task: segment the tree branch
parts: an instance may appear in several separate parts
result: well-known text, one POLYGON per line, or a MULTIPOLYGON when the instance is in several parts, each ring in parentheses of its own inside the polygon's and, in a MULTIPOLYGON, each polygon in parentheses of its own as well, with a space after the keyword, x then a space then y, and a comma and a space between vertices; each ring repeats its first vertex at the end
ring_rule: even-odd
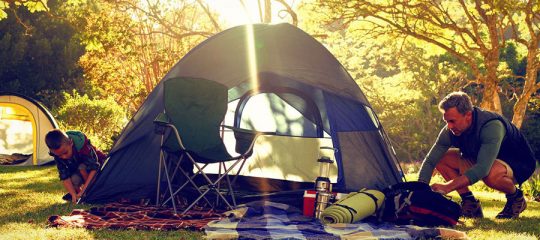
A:
POLYGON ((292 19, 292 24, 295 26, 299 25, 298 24, 298 19, 297 15, 290 5, 283 0, 274 0, 276 1, 280 3, 280 4, 286 8, 286 10, 282 10, 279 12, 284 11, 290 15, 292 19))
POLYGON ((222 29, 219 24, 215 19, 213 15, 212 15, 208 6, 208 5, 205 6, 202 2, 201 0, 197 0, 197 1, 201 7, 205 12, 212 23, 216 32, 221 32, 222 30, 222 29))

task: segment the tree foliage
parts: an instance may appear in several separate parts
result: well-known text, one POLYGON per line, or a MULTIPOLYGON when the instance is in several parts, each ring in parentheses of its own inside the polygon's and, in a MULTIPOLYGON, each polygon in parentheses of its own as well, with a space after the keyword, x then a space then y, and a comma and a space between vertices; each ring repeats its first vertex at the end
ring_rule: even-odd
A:
POLYGON ((441 48, 467 65, 473 75, 469 83, 479 84, 482 98, 481 106, 487 109, 502 112, 499 94, 499 85, 501 80, 499 76, 500 52, 510 38, 527 47, 527 70, 525 76, 520 76, 524 81, 523 87, 516 91, 513 122, 520 128, 526 109, 526 104, 540 87, 537 78, 539 63, 538 49, 540 30, 537 23, 540 19, 540 3, 534 0, 528 1, 468 1, 464 0, 454 1, 447 0, 439 1, 424 0, 412 1, 405 0, 389 1, 385 0, 377 1, 358 0, 354 1, 346 1, 334 0, 327 1, 317 0, 317 6, 323 11, 329 13, 325 22, 339 28, 354 28, 374 38, 382 35, 391 36, 397 39, 412 37, 441 48))
MULTIPOLYGON (((423 158, 438 135, 438 131, 444 124, 437 108, 438 102, 449 92, 463 89, 478 97, 477 85, 469 84, 474 75, 467 63, 438 47, 413 38, 396 38, 396 35, 388 34, 370 35, 363 30, 373 26, 371 22, 360 21, 346 25, 339 21, 328 23, 327 13, 321 10, 319 5, 307 3, 301 6, 298 15, 302 16, 301 27, 322 42, 340 61, 357 82, 374 107, 394 146, 400 159, 405 160, 419 160, 423 158)), ((510 98, 503 98, 507 116, 511 116, 513 102, 509 100, 515 91, 520 90, 522 85, 514 76, 524 73, 526 64, 526 50, 513 44, 507 44, 501 51, 501 61, 505 68, 498 69, 502 80, 501 91, 510 98)), ((528 137, 532 145, 538 144, 534 137, 528 137)), ((534 123, 534 119, 529 116, 527 123, 534 123)), ((477 105, 480 98, 473 98, 474 104, 477 105)))
POLYGON ((107 0, 109 1, 82 1, 77 4, 66 5, 66 11, 72 21, 80 27, 81 39, 85 43, 87 52, 81 59, 80 63, 85 72, 85 77, 94 87, 96 94, 103 96, 111 96, 121 105, 125 106, 133 114, 157 83, 174 64, 194 46, 215 32, 215 27, 209 20, 199 17, 206 14, 197 3, 190 1, 178 1, 169 5, 161 4, 157 1, 107 0))
POLYGON ((13 13, 14 17, 18 19, 18 16, 17 11, 20 7, 24 7, 27 10, 32 13, 37 12, 48 11, 47 0, 0 0, 0 20, 4 19, 8 17, 8 12, 10 11, 13 13))
MULTIPOLYGON (((49 14, 41 13, 31 13, 25 8, 19 8, 15 11, 17 15, 10 15, 0 22, 0 91, 10 91, 28 95, 44 102, 49 107, 53 108, 61 105, 63 100, 61 92, 65 90, 77 89, 82 90, 85 86, 82 77, 82 71, 77 62, 84 52, 84 48, 75 36, 77 31, 70 24, 59 18, 52 18, 49 14), (24 25, 18 24, 20 20, 24 25), (25 26, 30 27, 30 32, 25 26)), ((56 11, 56 3, 51 2, 52 12, 56 11)))

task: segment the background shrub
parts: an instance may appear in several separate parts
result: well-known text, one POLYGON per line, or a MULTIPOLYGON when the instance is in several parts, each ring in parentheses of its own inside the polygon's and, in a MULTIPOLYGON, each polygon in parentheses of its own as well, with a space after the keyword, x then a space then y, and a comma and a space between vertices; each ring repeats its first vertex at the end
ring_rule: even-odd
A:
POLYGON ((57 118, 62 129, 65 130, 79 130, 86 134, 91 141, 93 145, 104 151, 109 151, 115 139, 118 135, 127 121, 126 110, 115 102, 112 98, 102 99, 90 99, 86 94, 81 96, 75 91, 70 94, 63 95, 66 99, 65 104, 59 108, 57 118))

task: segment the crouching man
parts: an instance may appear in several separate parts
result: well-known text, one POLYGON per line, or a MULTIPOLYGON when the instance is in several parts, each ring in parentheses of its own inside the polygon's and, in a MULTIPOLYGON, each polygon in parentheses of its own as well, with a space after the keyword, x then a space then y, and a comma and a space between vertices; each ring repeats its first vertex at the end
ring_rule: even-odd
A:
POLYGON ((48 132, 45 137, 45 142, 49 149, 51 157, 53 155, 59 173, 59 177, 68 193, 62 198, 75 203, 80 198, 89 184, 93 179, 106 157, 104 153, 92 146, 88 138, 82 132, 76 131, 70 131, 64 132, 58 129, 55 129, 48 132))
POLYGON ((480 202, 467 187, 481 180, 489 187, 506 194, 507 202, 503 209, 496 217, 504 219, 511 218, 516 218, 526 209, 526 202, 522 192, 515 184, 521 184, 529 178, 535 170, 536 164, 531 148, 522 134, 513 124, 501 115, 474 107, 468 95, 463 92, 454 92, 447 95, 439 104, 439 108, 447 125, 442 128, 436 141, 423 161, 420 171, 419 180, 429 184, 434 168, 446 179, 446 183, 436 183, 431 185, 432 190, 445 194, 455 190, 461 195, 462 217, 481 218, 483 214, 480 202))

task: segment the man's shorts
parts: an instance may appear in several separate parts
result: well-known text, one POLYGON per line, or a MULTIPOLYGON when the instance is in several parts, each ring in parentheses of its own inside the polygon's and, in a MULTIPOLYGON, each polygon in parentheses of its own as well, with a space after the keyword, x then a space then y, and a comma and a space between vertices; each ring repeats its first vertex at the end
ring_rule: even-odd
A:
MULTIPOLYGON (((470 159, 461 158, 461 161, 459 161, 459 169, 460 175, 463 175, 465 171, 466 171, 471 168, 474 164, 470 159)), ((505 162, 503 160, 497 159, 494 161, 497 162, 501 164, 506 167, 507 173, 508 176, 512 178, 515 183, 517 181, 515 180, 512 168, 505 162)))

